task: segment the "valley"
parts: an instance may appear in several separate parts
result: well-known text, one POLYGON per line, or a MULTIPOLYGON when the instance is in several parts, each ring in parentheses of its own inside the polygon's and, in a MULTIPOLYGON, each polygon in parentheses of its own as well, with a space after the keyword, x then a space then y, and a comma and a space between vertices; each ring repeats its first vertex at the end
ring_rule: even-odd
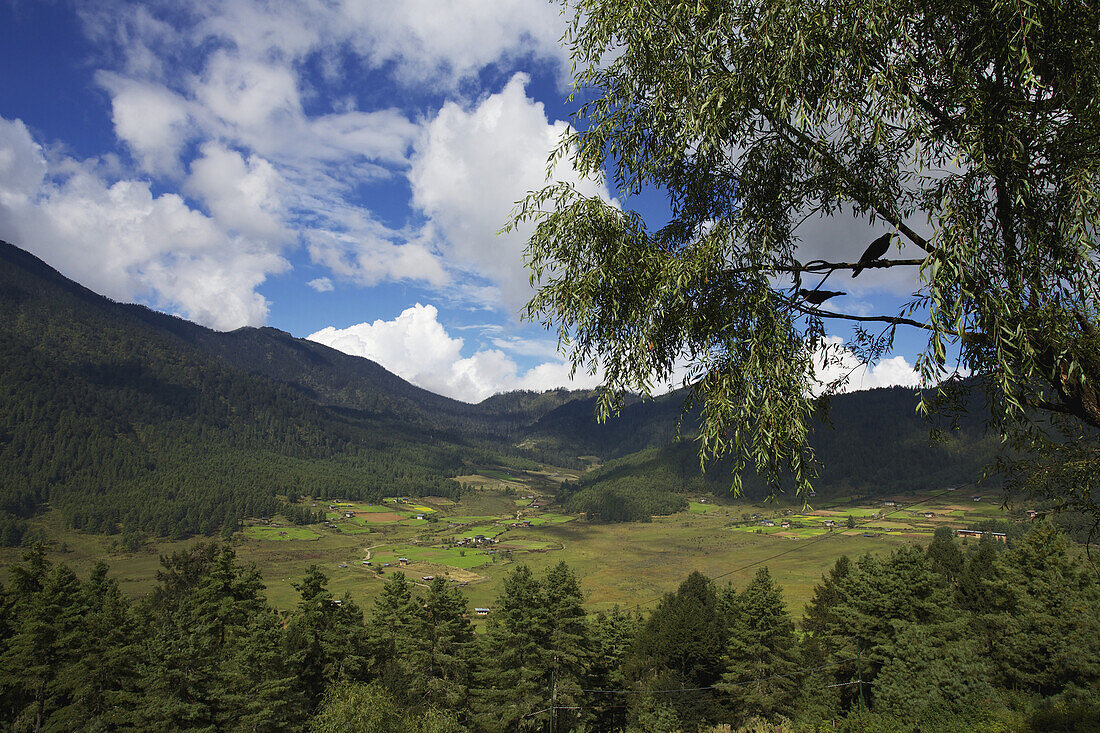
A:
MULTIPOLYGON (((906 543, 928 544, 936 527, 966 528, 982 521, 1009 518, 997 496, 976 497, 964 488, 882 497, 831 497, 805 508, 792 501, 756 502, 717 495, 691 495, 687 510, 641 522, 597 523, 567 512, 555 503, 554 491, 560 480, 577 478, 576 472, 558 468, 527 471, 485 466, 456 479, 467 488, 460 497, 386 497, 380 502, 301 498, 296 505, 323 514, 325 520, 305 525, 292 524, 285 515, 247 519, 231 540, 241 561, 255 564, 265 581, 267 598, 277 609, 290 610, 299 599, 295 586, 313 564, 329 577, 334 596, 348 595, 362 607, 369 608, 392 573, 401 571, 416 585, 425 587, 438 575, 458 585, 472 607, 492 607, 510 570, 523 563, 539 574, 563 560, 577 573, 589 613, 614 608, 648 610, 665 593, 672 591, 694 570, 741 588, 765 564, 784 591, 786 603, 796 618, 812 595, 814 587, 839 556, 886 552, 906 543)), ((49 540, 50 555, 84 574, 103 559, 128 595, 139 596, 154 587, 159 556, 184 548, 195 541, 149 540, 138 550, 122 550, 116 537, 67 530, 54 514, 47 513, 31 521, 49 540)), ((6 566, 20 557, 19 548, 2 548, 0 562, 6 566)))

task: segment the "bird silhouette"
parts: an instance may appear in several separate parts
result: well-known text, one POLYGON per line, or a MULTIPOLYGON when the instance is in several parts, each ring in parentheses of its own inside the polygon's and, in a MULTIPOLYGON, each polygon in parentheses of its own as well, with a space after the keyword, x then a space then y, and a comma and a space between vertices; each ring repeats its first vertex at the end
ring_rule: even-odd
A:
POLYGON ((814 305, 819 305, 832 298, 837 296, 846 295, 846 293, 839 291, 817 290, 812 291, 804 289, 800 289, 798 293, 805 301, 814 305))
POLYGON ((886 254, 890 247, 892 237, 893 233, 887 233, 872 241, 860 258, 857 265, 853 270, 852 277, 858 276, 865 266, 881 258, 886 254))

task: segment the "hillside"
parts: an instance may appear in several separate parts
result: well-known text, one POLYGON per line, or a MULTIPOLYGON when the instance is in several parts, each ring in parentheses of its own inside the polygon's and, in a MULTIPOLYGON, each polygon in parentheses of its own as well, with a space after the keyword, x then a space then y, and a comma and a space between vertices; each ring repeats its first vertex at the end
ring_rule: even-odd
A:
MULTIPOLYGON (((986 435, 982 422, 970 413, 961 416, 956 430, 940 424, 942 435, 933 442, 930 432, 934 424, 916 415, 917 397, 911 389, 897 387, 856 392, 831 399, 827 419, 817 423, 810 441, 822 469, 814 487, 820 498, 851 495, 882 496, 964 484, 974 481, 994 456, 998 446, 995 439, 986 435)), ((569 510, 607 521, 646 520, 650 515, 685 509, 684 493, 727 493, 734 481, 729 460, 709 465, 705 473, 700 469, 696 445, 691 439, 692 416, 684 418, 683 439, 677 442, 651 442, 635 452, 613 459, 575 483, 563 485, 559 498, 569 510)), ((679 416, 680 395, 676 394, 654 401, 624 408, 622 423, 642 425, 634 444, 645 445, 644 435, 653 438, 661 425, 673 428, 679 416)), ((744 493, 751 498, 763 498, 770 489, 750 470, 743 478, 744 493)), ((629 437, 620 429, 621 441, 618 446, 630 445, 629 437)), ((581 431, 583 424, 575 418, 574 430, 581 431)), ((559 417, 552 412, 540 425, 559 417)))
POLYGON ((460 488, 452 479, 467 460, 501 460, 479 440, 467 440, 456 429, 431 429, 428 414, 443 415, 469 408, 408 385, 375 364, 267 329, 222 334, 140 307, 114 303, 69 280, 22 250, 0 244, 0 447, 0 540, 18 542, 21 520, 47 504, 61 511, 69 525, 94 531, 138 531, 170 536, 210 533, 245 516, 269 515, 282 507, 282 497, 295 493, 371 497, 385 493, 452 494, 460 488), (302 382, 282 381, 248 365, 267 360, 276 372, 289 373, 293 356, 321 366, 296 372, 302 382), (337 373, 346 374, 361 402, 320 399, 322 387, 337 396, 337 373), (303 385, 318 384, 313 394, 303 385))
MULTIPOLYGON (((375 363, 269 328, 244 328, 224 334, 141 306, 117 304, 67 279, 36 258, 10 244, 0 243, 0 389, 4 405, 0 420, 0 542, 18 543, 22 520, 50 504, 74 527, 103 532, 131 531, 173 536, 211 533, 244 517, 270 515, 296 494, 371 499, 386 494, 453 494, 460 488, 452 479, 474 464, 583 466, 582 456, 593 456, 605 465, 562 493, 570 508, 607 519, 639 517, 675 509, 683 500, 668 494, 685 491, 725 491, 731 485, 728 469, 720 465, 700 474, 694 450, 692 415, 684 419, 683 442, 675 442, 682 398, 679 392, 650 400, 629 399, 620 416, 600 425, 594 419, 595 393, 558 390, 501 394, 474 406, 437 395, 408 383, 375 363)), ((814 444, 824 465, 819 492, 892 492, 971 480, 990 454, 978 423, 965 423, 941 445, 928 445, 929 425, 914 415, 914 395, 901 389, 849 394, 832 400, 831 422, 815 433, 814 444)), ((759 480, 746 479, 749 495, 760 495, 759 480)))

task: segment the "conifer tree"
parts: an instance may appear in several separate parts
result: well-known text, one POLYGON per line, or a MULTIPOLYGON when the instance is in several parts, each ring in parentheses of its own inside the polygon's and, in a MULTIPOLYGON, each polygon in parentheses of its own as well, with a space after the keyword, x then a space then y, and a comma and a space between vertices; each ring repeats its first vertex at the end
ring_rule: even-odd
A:
POLYGON ((699 572, 692 572, 674 593, 666 594, 640 630, 636 646, 628 667, 628 675, 644 688, 659 690, 678 689, 684 690, 666 701, 673 705, 680 721, 686 725, 696 725, 705 720, 718 720, 724 712, 712 692, 708 688, 720 681, 726 642, 727 626, 712 582, 699 572))
MULTIPOLYGON (((610 612, 598 611, 591 626, 592 650, 591 661, 586 678, 586 687, 590 689, 625 689, 630 682, 624 673, 623 665, 635 643, 641 621, 636 615, 624 612, 616 605, 610 612)), ((595 724, 597 731, 621 731, 626 725, 626 708, 615 695, 593 694, 589 699, 589 705, 595 712, 595 724)))
POLYGON ((368 674, 367 638, 361 610, 346 594, 343 599, 334 599, 327 588, 328 578, 315 566, 311 566, 302 581, 295 586, 300 595, 300 601, 288 620, 285 644, 291 668, 307 701, 313 706, 319 703, 326 688, 334 682, 346 680, 364 680, 368 674))
POLYGON ((932 541, 927 550, 927 554, 934 570, 942 575, 949 583, 953 583, 957 580, 965 565, 965 559, 961 551, 955 543, 953 530, 949 527, 942 526, 936 528, 932 541))
POLYGON ((787 612, 780 587, 775 584, 766 567, 759 569, 754 578, 738 596, 737 612, 730 627, 722 681, 717 687, 729 694, 731 707, 741 722, 755 716, 771 719, 790 712, 798 690, 798 679, 793 675, 797 667, 797 648, 793 622, 787 612))
POLYGON ((549 615, 544 605, 540 585, 526 565, 520 565, 505 578, 503 589, 494 606, 483 645, 485 658, 490 661, 482 667, 475 715, 479 727, 487 731, 520 730, 534 730, 545 727, 548 716, 538 717, 534 713, 546 707, 552 694, 547 678, 550 665, 547 653, 547 643, 550 633, 549 615))
POLYGON ((431 584, 424 602, 413 622, 410 635, 411 647, 408 657, 410 678, 409 697, 416 705, 462 712, 467 710, 471 665, 474 661, 473 648, 476 642, 473 628, 467 616, 467 600, 458 589, 441 577, 436 577, 431 584))
POLYGON ((380 680, 385 687, 402 700, 408 684, 409 666, 409 655, 413 648, 415 631, 420 608, 412 593, 412 588, 403 572, 397 571, 386 580, 367 621, 367 635, 370 651, 370 667, 372 675, 380 680))

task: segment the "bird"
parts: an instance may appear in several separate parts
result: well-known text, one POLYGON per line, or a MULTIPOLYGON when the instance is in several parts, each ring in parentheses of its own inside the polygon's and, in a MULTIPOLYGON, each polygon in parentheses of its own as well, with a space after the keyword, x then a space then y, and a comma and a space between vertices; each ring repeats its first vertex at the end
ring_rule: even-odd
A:
POLYGON ((886 233, 871 242, 860 258, 857 265, 853 270, 852 277, 858 276, 865 266, 883 257, 889 249, 893 235, 892 233, 886 233))
POLYGON ((803 300, 814 305, 819 305, 832 298, 838 296, 846 295, 846 293, 841 291, 813 290, 799 289, 798 294, 803 300))

